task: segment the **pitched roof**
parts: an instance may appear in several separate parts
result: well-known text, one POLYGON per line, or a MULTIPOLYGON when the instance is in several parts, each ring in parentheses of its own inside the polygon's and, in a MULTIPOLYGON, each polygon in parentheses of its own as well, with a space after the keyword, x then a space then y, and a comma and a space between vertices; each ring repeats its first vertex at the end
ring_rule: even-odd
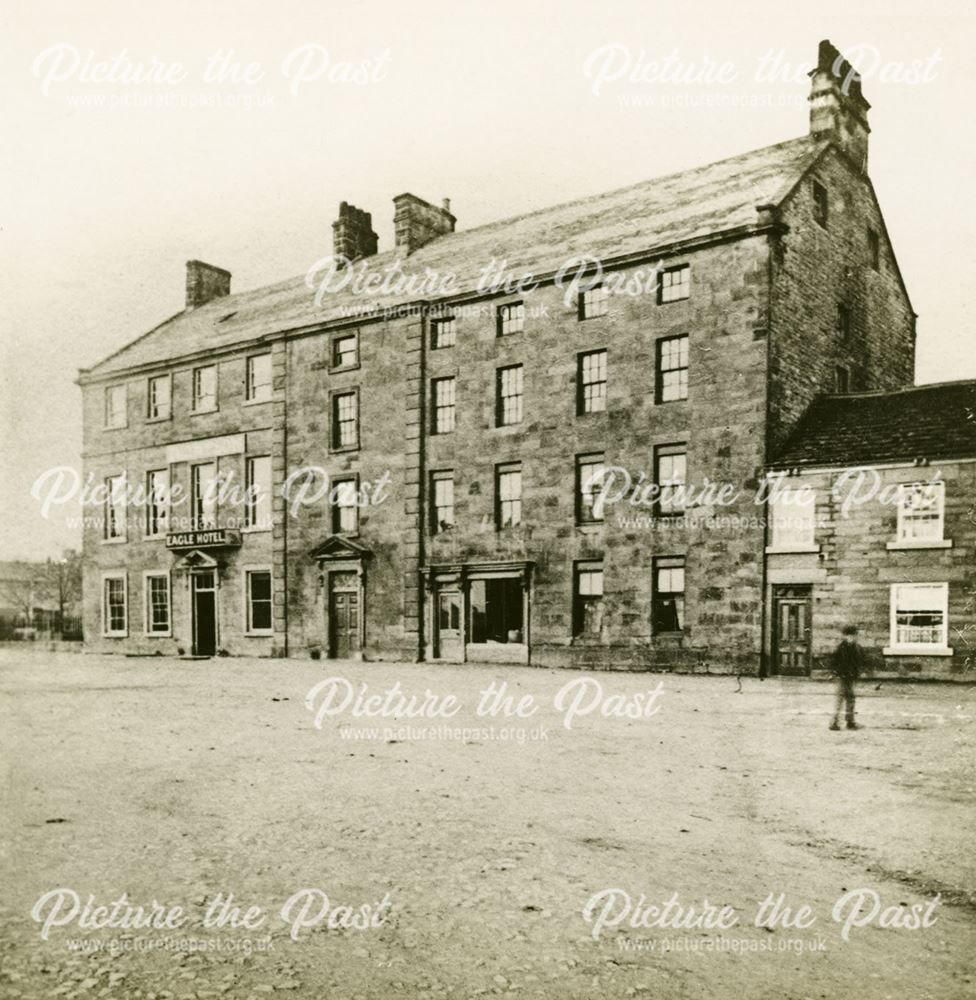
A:
POLYGON ((771 465, 775 467, 822 466, 852 466, 913 460, 919 458, 934 460, 968 457, 976 459, 976 379, 918 386, 893 392, 821 396, 813 403, 771 465))
MULTIPOLYGON (((458 292, 474 292, 484 269, 493 260, 504 262, 506 274, 539 276, 554 271, 574 256, 591 255, 603 260, 757 224, 757 205, 778 205, 830 143, 805 136, 697 168, 652 179, 630 187, 443 236, 401 260, 404 273, 422 275, 427 268, 442 276, 454 274, 458 292)), ((418 299, 416 294, 362 297, 348 289, 328 294, 318 308, 303 276, 273 285, 222 297, 195 309, 181 312, 91 368, 84 374, 100 375, 249 341, 268 334, 343 318, 367 304, 384 309, 418 299)), ((393 249, 367 259, 371 272, 381 273, 402 255, 393 249)))

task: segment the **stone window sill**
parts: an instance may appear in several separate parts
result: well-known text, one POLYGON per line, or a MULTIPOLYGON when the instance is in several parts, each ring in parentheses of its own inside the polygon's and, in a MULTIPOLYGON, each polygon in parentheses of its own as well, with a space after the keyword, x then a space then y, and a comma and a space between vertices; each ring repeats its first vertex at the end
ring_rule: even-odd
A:
POLYGON ((818 554, 821 550, 820 545, 807 546, 768 546, 764 549, 766 554, 818 554))
POLYGON ((936 549, 947 549, 952 547, 952 541, 948 539, 942 539, 940 540, 898 541, 887 543, 886 549, 891 550, 913 550, 936 549))
POLYGON ((952 648, 948 647, 931 645, 919 645, 915 646, 887 646, 882 649, 883 656, 928 656, 947 657, 952 656, 954 652, 952 648))
POLYGON ((242 406, 253 406, 265 404, 272 402, 272 397, 266 397, 268 398, 252 399, 246 399, 242 402, 242 406))

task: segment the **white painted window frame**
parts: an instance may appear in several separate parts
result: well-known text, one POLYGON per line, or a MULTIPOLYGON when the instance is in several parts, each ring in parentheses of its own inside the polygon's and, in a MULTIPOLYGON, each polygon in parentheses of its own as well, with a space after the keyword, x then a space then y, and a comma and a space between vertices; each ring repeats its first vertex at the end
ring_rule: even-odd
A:
POLYGON ((120 429, 125 429, 128 425, 127 415, 128 405, 128 400, 127 383, 122 383, 105 387, 104 393, 104 428, 109 430, 120 429), (120 391, 122 395, 121 419, 119 423, 111 422, 110 417, 112 412, 109 403, 112 393, 116 391, 120 391))
POLYGON ((146 387, 147 394, 146 417, 147 422, 165 421, 172 418, 173 406, 173 392, 172 375, 167 373, 148 376, 146 387), (154 405, 154 384, 167 382, 168 390, 166 412, 153 414, 152 410, 154 405))
POLYGON ((127 638, 129 634, 128 625, 128 573, 124 570, 114 570, 101 573, 100 588, 101 629, 103 638, 127 638), (125 626, 120 630, 110 630, 109 625, 107 590, 106 585, 109 579, 116 580, 122 580, 123 584, 122 590, 125 626))
POLYGON ((148 638, 171 638, 173 634, 173 611, 171 574, 165 570, 145 570, 143 574, 143 602, 144 636, 148 638), (168 628, 164 631, 154 631, 151 627, 151 594, 149 582, 151 578, 164 578, 166 582, 168 628))
POLYGON ((263 352, 250 355, 246 358, 245 367, 245 405, 252 405, 264 403, 271 401, 273 396, 273 382, 274 378, 272 356, 270 352, 263 352), (266 394, 257 395, 258 385, 253 378, 255 363, 267 357, 268 371, 268 379, 266 383, 261 383, 262 392, 266 392, 266 394))
POLYGON ((213 413, 219 410, 219 373, 217 364, 195 366, 191 371, 191 414, 213 413), (214 390, 211 405, 207 406, 200 405, 200 399, 210 397, 198 397, 197 392, 197 374, 207 370, 213 370, 213 386, 214 390))
POLYGON ((890 656, 953 656, 953 650, 948 644, 949 629, 948 614, 949 584, 941 581, 931 582, 902 581, 890 584, 889 605, 889 645, 883 648, 883 654, 890 656), (942 643, 897 643, 897 598, 899 587, 938 587, 941 591, 942 631, 942 643))
POLYGON ((935 549, 952 547, 952 540, 945 538, 945 510, 946 484, 940 481, 929 483, 914 481, 916 482, 898 484, 896 539, 886 545, 889 550, 908 549, 935 549), (906 516, 906 498, 910 491, 914 491, 919 487, 937 487, 938 509, 938 536, 933 538, 907 538, 907 528, 912 522, 912 518, 906 516))

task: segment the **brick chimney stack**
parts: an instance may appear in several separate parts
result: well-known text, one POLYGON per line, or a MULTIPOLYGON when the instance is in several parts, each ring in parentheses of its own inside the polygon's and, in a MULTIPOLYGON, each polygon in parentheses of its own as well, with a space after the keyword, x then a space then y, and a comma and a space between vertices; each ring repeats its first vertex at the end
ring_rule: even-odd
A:
POLYGON ((186 262, 186 309, 193 309, 205 304, 213 299, 230 295, 231 272, 195 259, 186 262))
POLYGON ((344 257, 351 261, 375 255, 378 248, 378 236, 372 229, 371 214, 343 201, 339 207, 339 217, 333 224, 334 252, 335 257, 344 257))
POLYGON ((829 40, 822 40, 819 47, 817 67, 809 73, 812 80, 810 98, 810 133, 820 138, 832 138, 863 174, 867 172, 869 126, 868 121, 869 104, 862 94, 861 78, 829 40))
POLYGON ((451 214, 449 199, 444 199, 441 207, 437 207, 412 194, 407 193, 394 197, 395 215, 395 247, 409 254, 440 236, 454 232, 457 219, 451 214))

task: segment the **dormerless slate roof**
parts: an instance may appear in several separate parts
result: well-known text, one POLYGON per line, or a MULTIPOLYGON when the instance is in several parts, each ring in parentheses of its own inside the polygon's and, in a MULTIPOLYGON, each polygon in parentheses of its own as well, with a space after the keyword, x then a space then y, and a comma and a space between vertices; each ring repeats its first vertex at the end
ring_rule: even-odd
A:
MULTIPOLYGON (((406 274, 421 273, 428 268, 441 275, 455 274, 460 292, 474 292, 483 270, 493 259, 506 262, 505 273, 542 275, 554 271, 573 256, 591 255, 603 260, 755 225, 758 205, 778 205, 829 144, 808 135, 704 166, 649 180, 630 187, 440 237, 407 257, 395 249, 368 258, 371 269, 381 272, 399 258, 406 274)), ((389 308, 417 298, 410 295, 364 298, 345 291, 329 294, 318 308, 304 275, 275 285, 231 295, 178 314, 87 371, 96 376, 249 341, 265 335, 339 319, 367 303, 389 308)))
POLYGON ((812 405, 771 465, 775 468, 810 466, 853 466, 913 460, 920 457, 933 460, 969 457, 976 458, 976 380, 918 386, 894 392, 820 396, 812 405))

